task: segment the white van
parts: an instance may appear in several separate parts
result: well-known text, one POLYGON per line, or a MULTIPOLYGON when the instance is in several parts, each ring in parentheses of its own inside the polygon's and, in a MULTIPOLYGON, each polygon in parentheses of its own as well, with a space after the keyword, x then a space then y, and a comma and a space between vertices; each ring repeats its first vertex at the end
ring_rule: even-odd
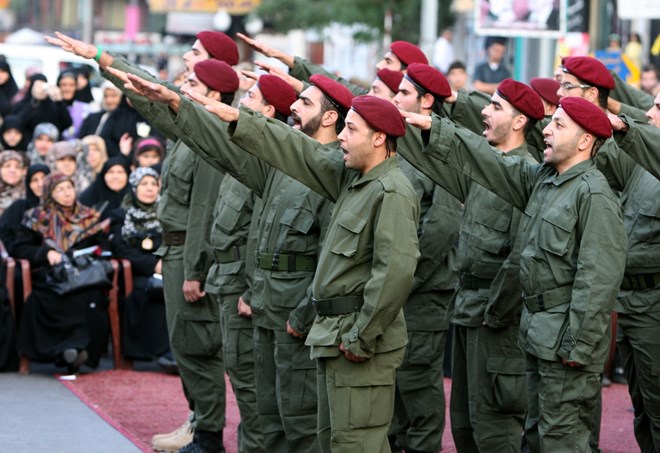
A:
MULTIPOLYGON (((55 84, 58 76, 62 70, 72 67, 80 67, 84 64, 95 71, 89 71, 93 76, 100 77, 96 62, 74 55, 54 46, 48 45, 30 45, 10 44, 0 43, 0 55, 4 55, 11 68, 12 74, 19 88, 23 86, 25 79, 25 73, 28 68, 37 68, 45 75, 48 80, 49 84, 55 84)), ((98 85, 94 83, 91 85, 98 85)))

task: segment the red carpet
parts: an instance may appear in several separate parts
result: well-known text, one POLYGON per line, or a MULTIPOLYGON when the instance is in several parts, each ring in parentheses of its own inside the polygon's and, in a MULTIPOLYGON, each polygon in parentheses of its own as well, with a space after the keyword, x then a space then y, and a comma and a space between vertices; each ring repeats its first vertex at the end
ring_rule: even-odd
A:
MULTIPOLYGON (((76 381, 62 381, 64 385, 109 423, 145 452, 151 452, 150 441, 154 434, 172 431, 183 423, 188 412, 187 405, 182 393, 181 385, 178 377, 159 373, 112 370, 79 376, 76 381)), ((604 453, 634 453, 639 451, 633 435, 631 406, 626 386, 614 385, 603 389, 603 411, 600 446, 604 453)), ((231 388, 227 380, 227 425, 224 432, 225 446, 228 453, 237 453, 236 432, 239 416, 231 388)), ((449 425, 449 416, 447 412, 447 423, 443 443, 445 453, 455 453, 449 425)), ((448 408, 450 380, 446 378, 445 387, 448 408)))

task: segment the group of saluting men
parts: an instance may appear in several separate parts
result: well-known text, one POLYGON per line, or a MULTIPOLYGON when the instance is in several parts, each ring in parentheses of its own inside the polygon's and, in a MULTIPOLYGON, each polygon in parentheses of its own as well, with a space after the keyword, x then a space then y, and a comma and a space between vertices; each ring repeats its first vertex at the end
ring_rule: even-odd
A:
POLYGON ((452 436, 459 452, 519 452, 523 436, 529 452, 598 451, 601 375, 609 352, 613 310, 618 314, 619 342, 635 412, 634 433, 643 452, 660 449, 660 258, 660 182, 660 96, 652 100, 612 76, 602 63, 591 57, 564 57, 557 80, 542 81, 543 91, 560 97, 552 115, 534 88, 507 78, 490 97, 477 92, 452 92, 444 75, 429 64, 420 49, 405 41, 394 41, 377 67, 377 75, 368 91, 330 74, 321 67, 240 34, 250 47, 289 66, 288 74, 264 62, 265 75, 244 74, 257 82, 240 100, 241 108, 230 107, 240 79, 232 68, 239 60, 235 41, 220 32, 203 31, 183 58, 190 74, 178 89, 96 46, 57 33, 49 42, 98 62, 104 76, 123 89, 135 108, 174 143, 163 165, 159 217, 163 230, 162 260, 169 336, 191 412, 188 424, 173 433, 153 437, 154 449, 187 452, 223 452, 224 370, 229 375, 241 415, 238 437, 240 452, 438 452, 442 447, 445 408, 442 367, 448 319, 454 324, 450 412, 452 436))

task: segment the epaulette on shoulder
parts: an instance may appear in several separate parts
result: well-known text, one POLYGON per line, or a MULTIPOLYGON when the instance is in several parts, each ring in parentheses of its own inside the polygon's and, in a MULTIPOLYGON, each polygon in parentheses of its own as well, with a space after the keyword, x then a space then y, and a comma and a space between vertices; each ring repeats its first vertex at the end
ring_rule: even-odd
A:
POLYGON ((385 192, 395 192, 396 190, 396 183, 393 176, 389 173, 385 173, 378 178, 381 183, 385 192))
POLYGON ((589 188, 590 193, 594 194, 597 193, 605 193, 605 188, 609 187, 607 182, 604 176, 600 172, 594 171, 588 171, 583 174, 582 178, 586 183, 589 188))

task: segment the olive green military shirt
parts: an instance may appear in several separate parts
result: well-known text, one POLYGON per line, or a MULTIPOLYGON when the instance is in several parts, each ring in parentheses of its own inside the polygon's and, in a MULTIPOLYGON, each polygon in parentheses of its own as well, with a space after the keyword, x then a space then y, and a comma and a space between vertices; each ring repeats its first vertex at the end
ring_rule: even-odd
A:
POLYGON ((232 141, 272 165, 296 177, 303 183, 330 200, 336 202, 326 240, 323 245, 313 285, 313 295, 317 300, 362 294, 365 302, 359 312, 336 316, 317 316, 305 343, 311 346, 313 358, 340 355, 339 344, 343 343, 348 351, 363 357, 404 347, 407 342, 406 327, 401 308, 407 299, 413 284, 416 264, 419 255, 417 233, 419 206, 415 193, 406 177, 399 170, 398 159, 390 158, 382 162, 365 174, 346 168, 341 155, 332 147, 325 146, 298 131, 251 111, 242 109, 239 120, 231 124, 229 130, 232 141))
MULTIPOLYGON (((182 97, 178 114, 160 104, 152 106, 148 114, 169 125, 170 132, 179 136, 188 143, 193 151, 204 159, 210 166, 225 170, 261 198, 263 203, 261 212, 255 254, 272 254, 306 256, 317 261, 323 239, 327 231, 332 207, 330 202, 297 181, 245 152, 229 141, 227 134, 227 125, 187 98, 182 97)), ((287 320, 299 333, 308 333, 316 312, 310 303, 313 270, 270 270, 255 266, 249 303, 253 311, 253 324, 268 329, 285 330, 287 320)))
POLYGON ((219 189, 219 193, 214 212, 210 243, 213 248, 214 254, 221 256, 221 263, 217 258, 209 271, 206 281, 205 290, 212 294, 242 294, 247 290, 246 269, 248 235, 254 206, 257 197, 251 190, 227 173, 223 179, 219 189))
MULTIPOLYGON (((460 284, 452 305, 451 320, 456 324, 471 327, 481 326, 485 321, 489 326, 498 328, 518 323, 521 308, 518 257, 514 246, 522 213, 504 199, 476 184, 463 174, 431 158, 419 148, 403 146, 398 150, 402 156, 457 199, 464 203, 465 209, 460 231, 457 260, 458 274, 467 274, 491 282, 489 287, 474 289, 462 288, 460 284)), ((522 156, 533 163, 533 159, 527 150, 525 145, 510 151, 505 156, 522 156)), ((474 134, 471 138, 477 143, 482 139, 474 134)), ((408 133, 415 134, 413 128, 409 126, 408 133)))
POLYGON ((646 122, 640 122, 626 116, 621 116, 622 120, 629 126, 628 130, 625 134, 617 132, 613 135, 619 147, 634 159, 638 163, 658 179, 660 179, 660 153, 658 153, 658 145, 660 142, 660 129, 646 122))
POLYGON ((627 243, 620 203, 591 159, 577 164, 560 175, 549 165, 533 164, 519 157, 507 157, 490 147, 485 140, 476 142, 472 133, 456 126, 448 120, 434 117, 428 145, 425 152, 469 176, 477 183, 496 193, 524 212, 520 227, 519 239, 521 243, 520 280, 525 295, 534 296, 562 288, 569 293, 570 301, 545 310, 534 312, 524 308, 521 323, 521 343, 525 351, 541 359, 553 361, 560 358, 582 364, 585 370, 601 371, 609 351, 609 336, 610 316, 623 275, 626 257, 627 243))
MULTIPOLYGON (((601 147, 596 156, 597 166, 605 176, 613 189, 620 192, 620 196, 623 207, 624 223, 628 238, 628 249, 624 282, 626 278, 660 273, 660 230, 657 226, 660 209, 660 181, 644 169, 610 140, 611 145, 601 147)), ((649 292, 622 290, 616 303, 615 310, 619 313, 640 313, 652 310, 660 310, 660 304, 649 292)))

